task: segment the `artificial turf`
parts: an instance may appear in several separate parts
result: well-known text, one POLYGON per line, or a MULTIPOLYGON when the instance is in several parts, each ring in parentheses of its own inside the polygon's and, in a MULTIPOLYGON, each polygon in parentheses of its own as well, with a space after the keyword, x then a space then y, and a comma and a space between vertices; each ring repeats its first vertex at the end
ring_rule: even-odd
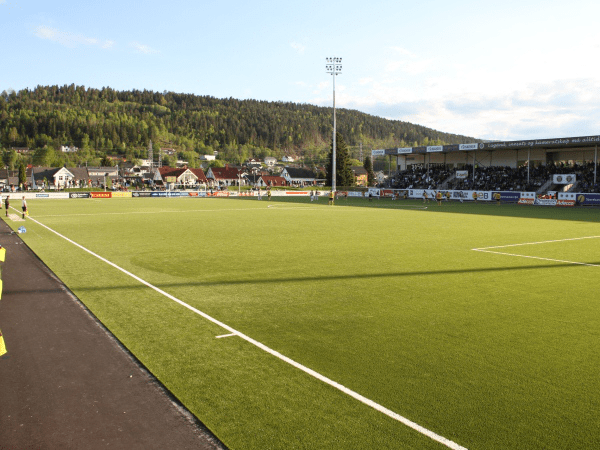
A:
MULTIPOLYGON (((444 203, 424 205, 421 201, 344 199, 332 207, 320 200, 274 198, 270 201, 250 199, 112 199, 37 200, 28 202, 31 217, 173 296, 288 357, 436 433, 470 449, 593 448, 600 446, 599 309, 600 237, 600 210, 589 208, 543 208, 513 205, 444 203), (511 255, 472 250, 491 247, 511 255)), ((439 444, 236 337, 215 338, 228 332, 122 273, 30 220, 23 239, 150 371, 230 448, 444 448, 439 444)))

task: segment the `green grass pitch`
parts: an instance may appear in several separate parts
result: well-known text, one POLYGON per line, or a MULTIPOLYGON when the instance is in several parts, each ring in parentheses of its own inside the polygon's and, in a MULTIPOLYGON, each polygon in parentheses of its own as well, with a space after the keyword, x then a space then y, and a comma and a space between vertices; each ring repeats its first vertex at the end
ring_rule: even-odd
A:
MULTIPOLYGON (((580 208, 567 209, 488 204, 430 203, 425 211, 422 201, 343 199, 331 208, 324 199, 312 204, 307 198, 286 199, 274 197, 271 201, 251 199, 127 199, 29 200, 30 217, 171 295, 262 344, 435 433, 469 449, 573 449, 600 448, 600 210, 580 208)), ((83 302, 151 372, 231 449, 298 449, 444 448, 441 444, 303 372, 237 336, 220 337, 230 332, 144 285, 29 219, 22 238, 83 302)), ((8 222, 15 229, 23 223, 8 222)))

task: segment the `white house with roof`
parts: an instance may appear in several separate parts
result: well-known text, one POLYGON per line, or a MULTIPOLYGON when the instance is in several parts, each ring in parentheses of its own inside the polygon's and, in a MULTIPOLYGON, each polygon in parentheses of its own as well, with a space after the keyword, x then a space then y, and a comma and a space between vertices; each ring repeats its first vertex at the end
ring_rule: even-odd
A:
POLYGON ((274 157, 268 156, 264 158, 264 162, 266 166, 271 167, 272 167, 277 163, 277 159, 274 157))
POLYGON ((286 180, 290 186, 297 186, 314 185, 316 182, 316 174, 308 169, 299 168, 285 167, 282 172, 280 176, 286 180))

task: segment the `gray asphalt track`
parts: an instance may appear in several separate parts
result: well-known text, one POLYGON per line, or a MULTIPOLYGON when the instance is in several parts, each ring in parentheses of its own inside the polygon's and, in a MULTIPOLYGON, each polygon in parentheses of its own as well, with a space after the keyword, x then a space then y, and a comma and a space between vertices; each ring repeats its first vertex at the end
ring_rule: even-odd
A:
POLYGON ((8 250, 2 269, 4 286, 0 307, 0 327, 9 353, 0 359, 0 450, 27 449, 225 449, 215 437, 164 389, 162 385, 130 354, 119 343, 12 231, 4 221, 0 220, 0 244, 8 250))

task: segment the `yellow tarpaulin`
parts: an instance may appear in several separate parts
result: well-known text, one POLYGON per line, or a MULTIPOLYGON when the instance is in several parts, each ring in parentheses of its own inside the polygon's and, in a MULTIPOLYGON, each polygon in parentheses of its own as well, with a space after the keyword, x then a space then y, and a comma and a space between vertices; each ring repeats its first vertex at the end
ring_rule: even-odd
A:
MULTIPOLYGON (((6 347, 4 341, 1 330, 0 331, 0 357, 5 354, 7 353, 6 347)), ((5 258, 6 250, 5 248, 0 246, 0 262, 4 262, 5 258)), ((0 279, 0 297, 1 299, 3 284, 2 279, 0 279)))
POLYGON ((7 353, 6 347, 4 341, 1 331, 0 329, 0 356, 2 356, 7 353))

